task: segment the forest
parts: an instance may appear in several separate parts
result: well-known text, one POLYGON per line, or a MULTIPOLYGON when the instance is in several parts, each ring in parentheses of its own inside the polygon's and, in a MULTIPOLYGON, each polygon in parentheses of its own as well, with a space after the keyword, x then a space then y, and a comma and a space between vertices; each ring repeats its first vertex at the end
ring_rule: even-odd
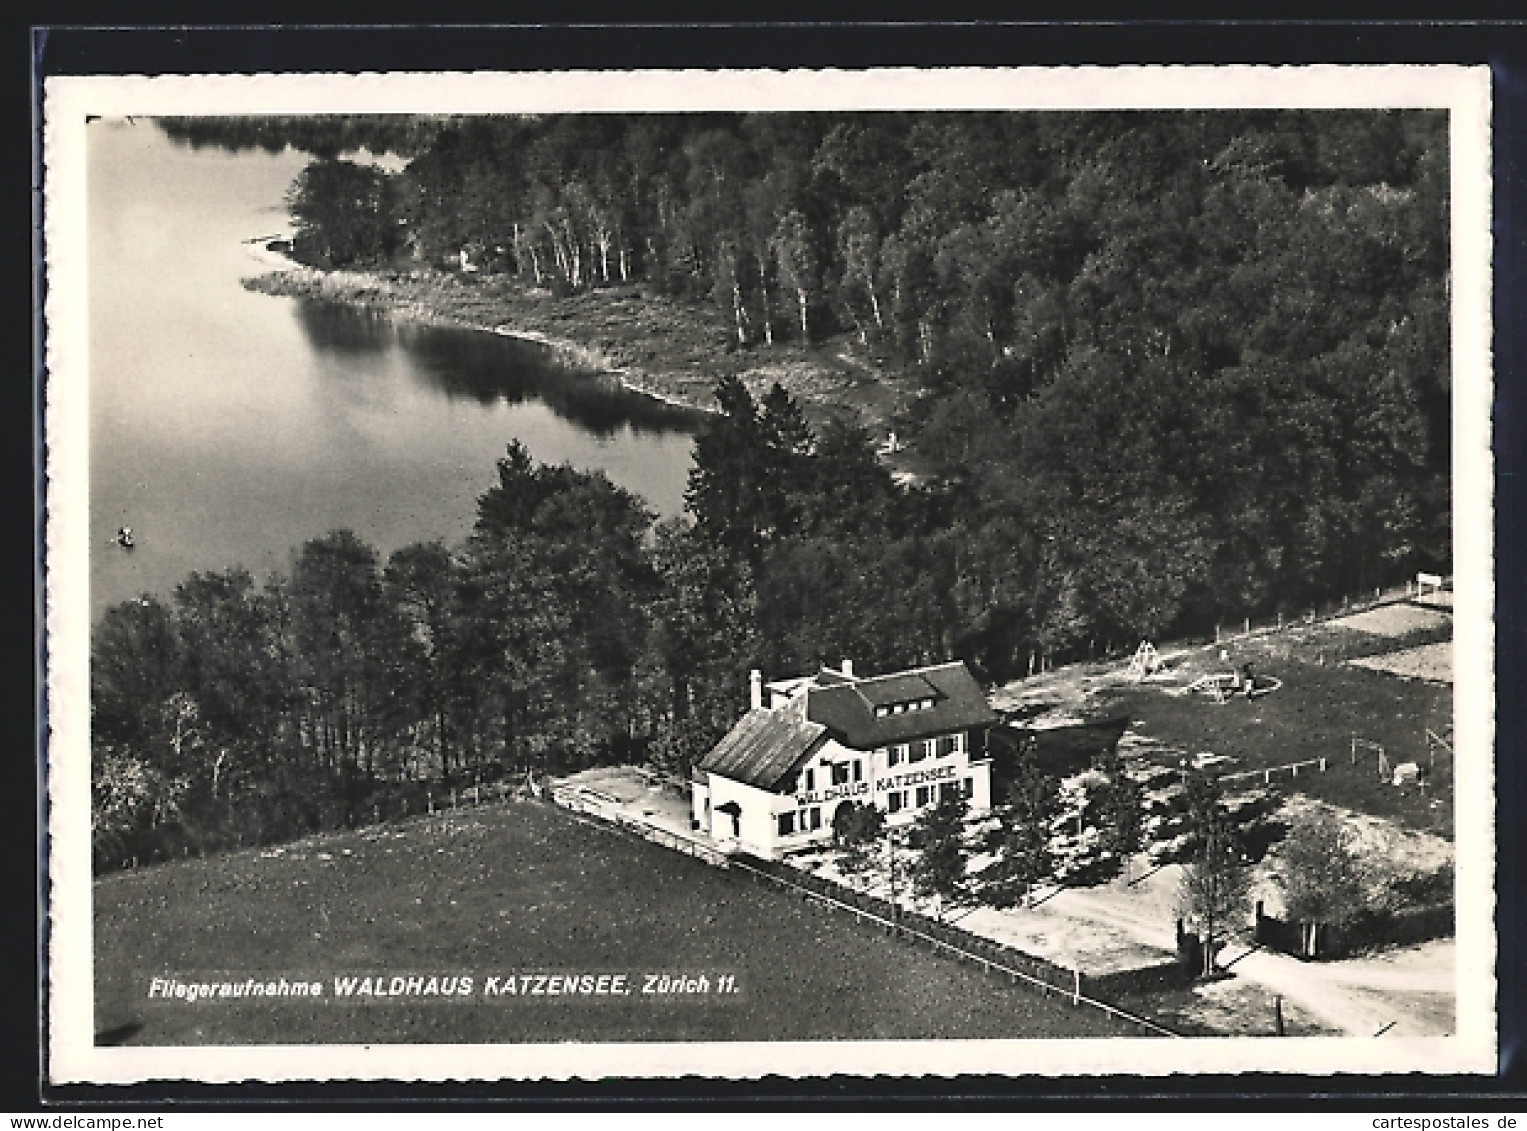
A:
POLYGON ((897 432, 936 473, 920 486, 893 481, 868 434, 844 422, 812 427, 784 388, 756 398, 733 376, 717 380, 718 414, 697 439, 685 519, 655 526, 643 504, 596 474, 538 465, 512 445, 465 541, 403 548, 386 559, 345 531, 306 543, 283 575, 260 581, 241 570, 190 576, 168 600, 148 596, 110 609, 93 631, 92 687, 97 863, 263 842, 385 817, 450 784, 612 761, 645 760, 682 773, 740 714, 749 667, 788 674, 848 655, 867 672, 960 657, 988 681, 1023 674, 1035 657, 1072 658, 1392 583, 1420 568, 1450 573, 1447 117, 1433 112, 626 115, 168 124, 198 144, 299 145, 315 155, 290 192, 297 257, 320 267, 400 265, 507 274, 548 296, 615 286, 719 306, 741 351, 830 343, 914 378, 921 394, 897 432), (397 174, 344 159, 360 145, 410 158, 397 174))
MULTIPOLYGON (((897 432, 960 500, 957 539, 978 561, 960 574, 962 600, 989 613, 989 653, 1146 633, 1370 588, 1450 559, 1447 121, 1439 111, 933 114, 570 115, 449 121, 399 175, 329 157, 312 163, 291 190, 296 256, 318 266, 363 266, 402 261, 507 273, 554 294, 629 284, 724 309, 739 349, 765 354, 778 343, 840 340, 867 363, 912 374, 922 395, 897 432)), ((1000 669, 1011 655, 981 657, 1000 669)))

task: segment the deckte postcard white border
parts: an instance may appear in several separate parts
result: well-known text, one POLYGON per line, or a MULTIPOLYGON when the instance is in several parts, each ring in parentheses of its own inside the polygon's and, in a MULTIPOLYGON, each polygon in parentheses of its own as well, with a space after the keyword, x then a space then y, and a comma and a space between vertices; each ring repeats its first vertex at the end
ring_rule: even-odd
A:
POLYGON ((46 79, 44 94, 46 329, 48 764, 47 950, 49 1075, 54 1082, 361 1080, 585 1079, 696 1074, 725 1078, 842 1073, 898 1076, 1222 1073, 1493 1073, 1496 1067, 1493 772, 1494 690, 1490 177, 1490 72, 1485 66, 1190 67, 835 70, 830 71, 59 77, 46 79), (185 1047, 103 1048, 93 1046, 89 713, 87 330, 84 126, 88 116, 873 109, 1253 108, 1437 108, 1450 115, 1455 595, 1457 1034, 1429 1039, 1263 1038, 751 1043, 185 1047))

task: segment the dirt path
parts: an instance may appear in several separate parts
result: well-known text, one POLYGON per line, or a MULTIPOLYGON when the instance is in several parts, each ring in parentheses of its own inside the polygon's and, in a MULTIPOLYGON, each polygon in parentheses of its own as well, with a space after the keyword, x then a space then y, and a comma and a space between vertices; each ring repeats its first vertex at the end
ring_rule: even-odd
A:
MULTIPOLYGON (((1442 940, 1376 957, 1312 963, 1236 941, 1221 954, 1220 965, 1235 975, 1285 997, 1328 1025, 1349 1036, 1372 1036, 1382 1031, 1400 1036, 1443 1035, 1454 1032, 1455 988, 1453 940, 1442 940)), ((1104 888, 1062 890, 1045 904, 1056 913, 1087 920, 1111 931, 1124 930, 1147 945, 1175 949, 1175 919, 1170 906, 1180 868, 1174 865, 1157 871, 1131 889, 1117 883, 1104 888)))

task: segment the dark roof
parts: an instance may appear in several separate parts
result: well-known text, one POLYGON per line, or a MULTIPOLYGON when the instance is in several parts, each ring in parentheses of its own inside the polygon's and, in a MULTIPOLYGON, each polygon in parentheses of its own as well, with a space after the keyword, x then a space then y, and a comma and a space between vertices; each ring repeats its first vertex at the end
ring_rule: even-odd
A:
POLYGON ((907 703, 929 698, 941 698, 940 690, 921 672, 905 672, 878 678, 863 680, 857 684, 858 690, 872 706, 884 706, 899 703, 907 703))
POLYGON ((826 726, 802 718, 796 711, 756 709, 749 711, 701 762, 699 769, 772 791, 783 781, 826 740, 826 726))
POLYGON ((807 718, 828 728, 844 745, 863 750, 985 726, 998 720, 988 705, 983 692, 962 662, 860 680, 850 684, 808 690, 807 718), (933 708, 875 717, 874 706, 933 698, 933 708))

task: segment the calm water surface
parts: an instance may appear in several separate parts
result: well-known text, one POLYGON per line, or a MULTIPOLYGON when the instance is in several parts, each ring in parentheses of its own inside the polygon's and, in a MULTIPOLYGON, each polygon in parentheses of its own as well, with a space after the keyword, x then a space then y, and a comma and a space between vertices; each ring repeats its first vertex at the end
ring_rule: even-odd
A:
POLYGON ((239 280, 265 270, 244 241, 286 231, 283 193, 307 160, 300 154, 233 153, 182 146, 141 120, 91 124, 88 154, 90 304, 92 613, 146 591, 167 596, 188 572, 244 565, 259 577, 284 566, 302 541, 348 526, 385 553, 419 539, 461 540, 471 528, 477 496, 495 480, 495 461, 516 438, 539 460, 602 470, 662 516, 680 513, 696 417, 551 366, 539 347, 479 332, 403 326, 354 310, 246 292, 239 280), (111 536, 123 525, 132 527, 138 545, 131 553, 115 547, 111 536))

